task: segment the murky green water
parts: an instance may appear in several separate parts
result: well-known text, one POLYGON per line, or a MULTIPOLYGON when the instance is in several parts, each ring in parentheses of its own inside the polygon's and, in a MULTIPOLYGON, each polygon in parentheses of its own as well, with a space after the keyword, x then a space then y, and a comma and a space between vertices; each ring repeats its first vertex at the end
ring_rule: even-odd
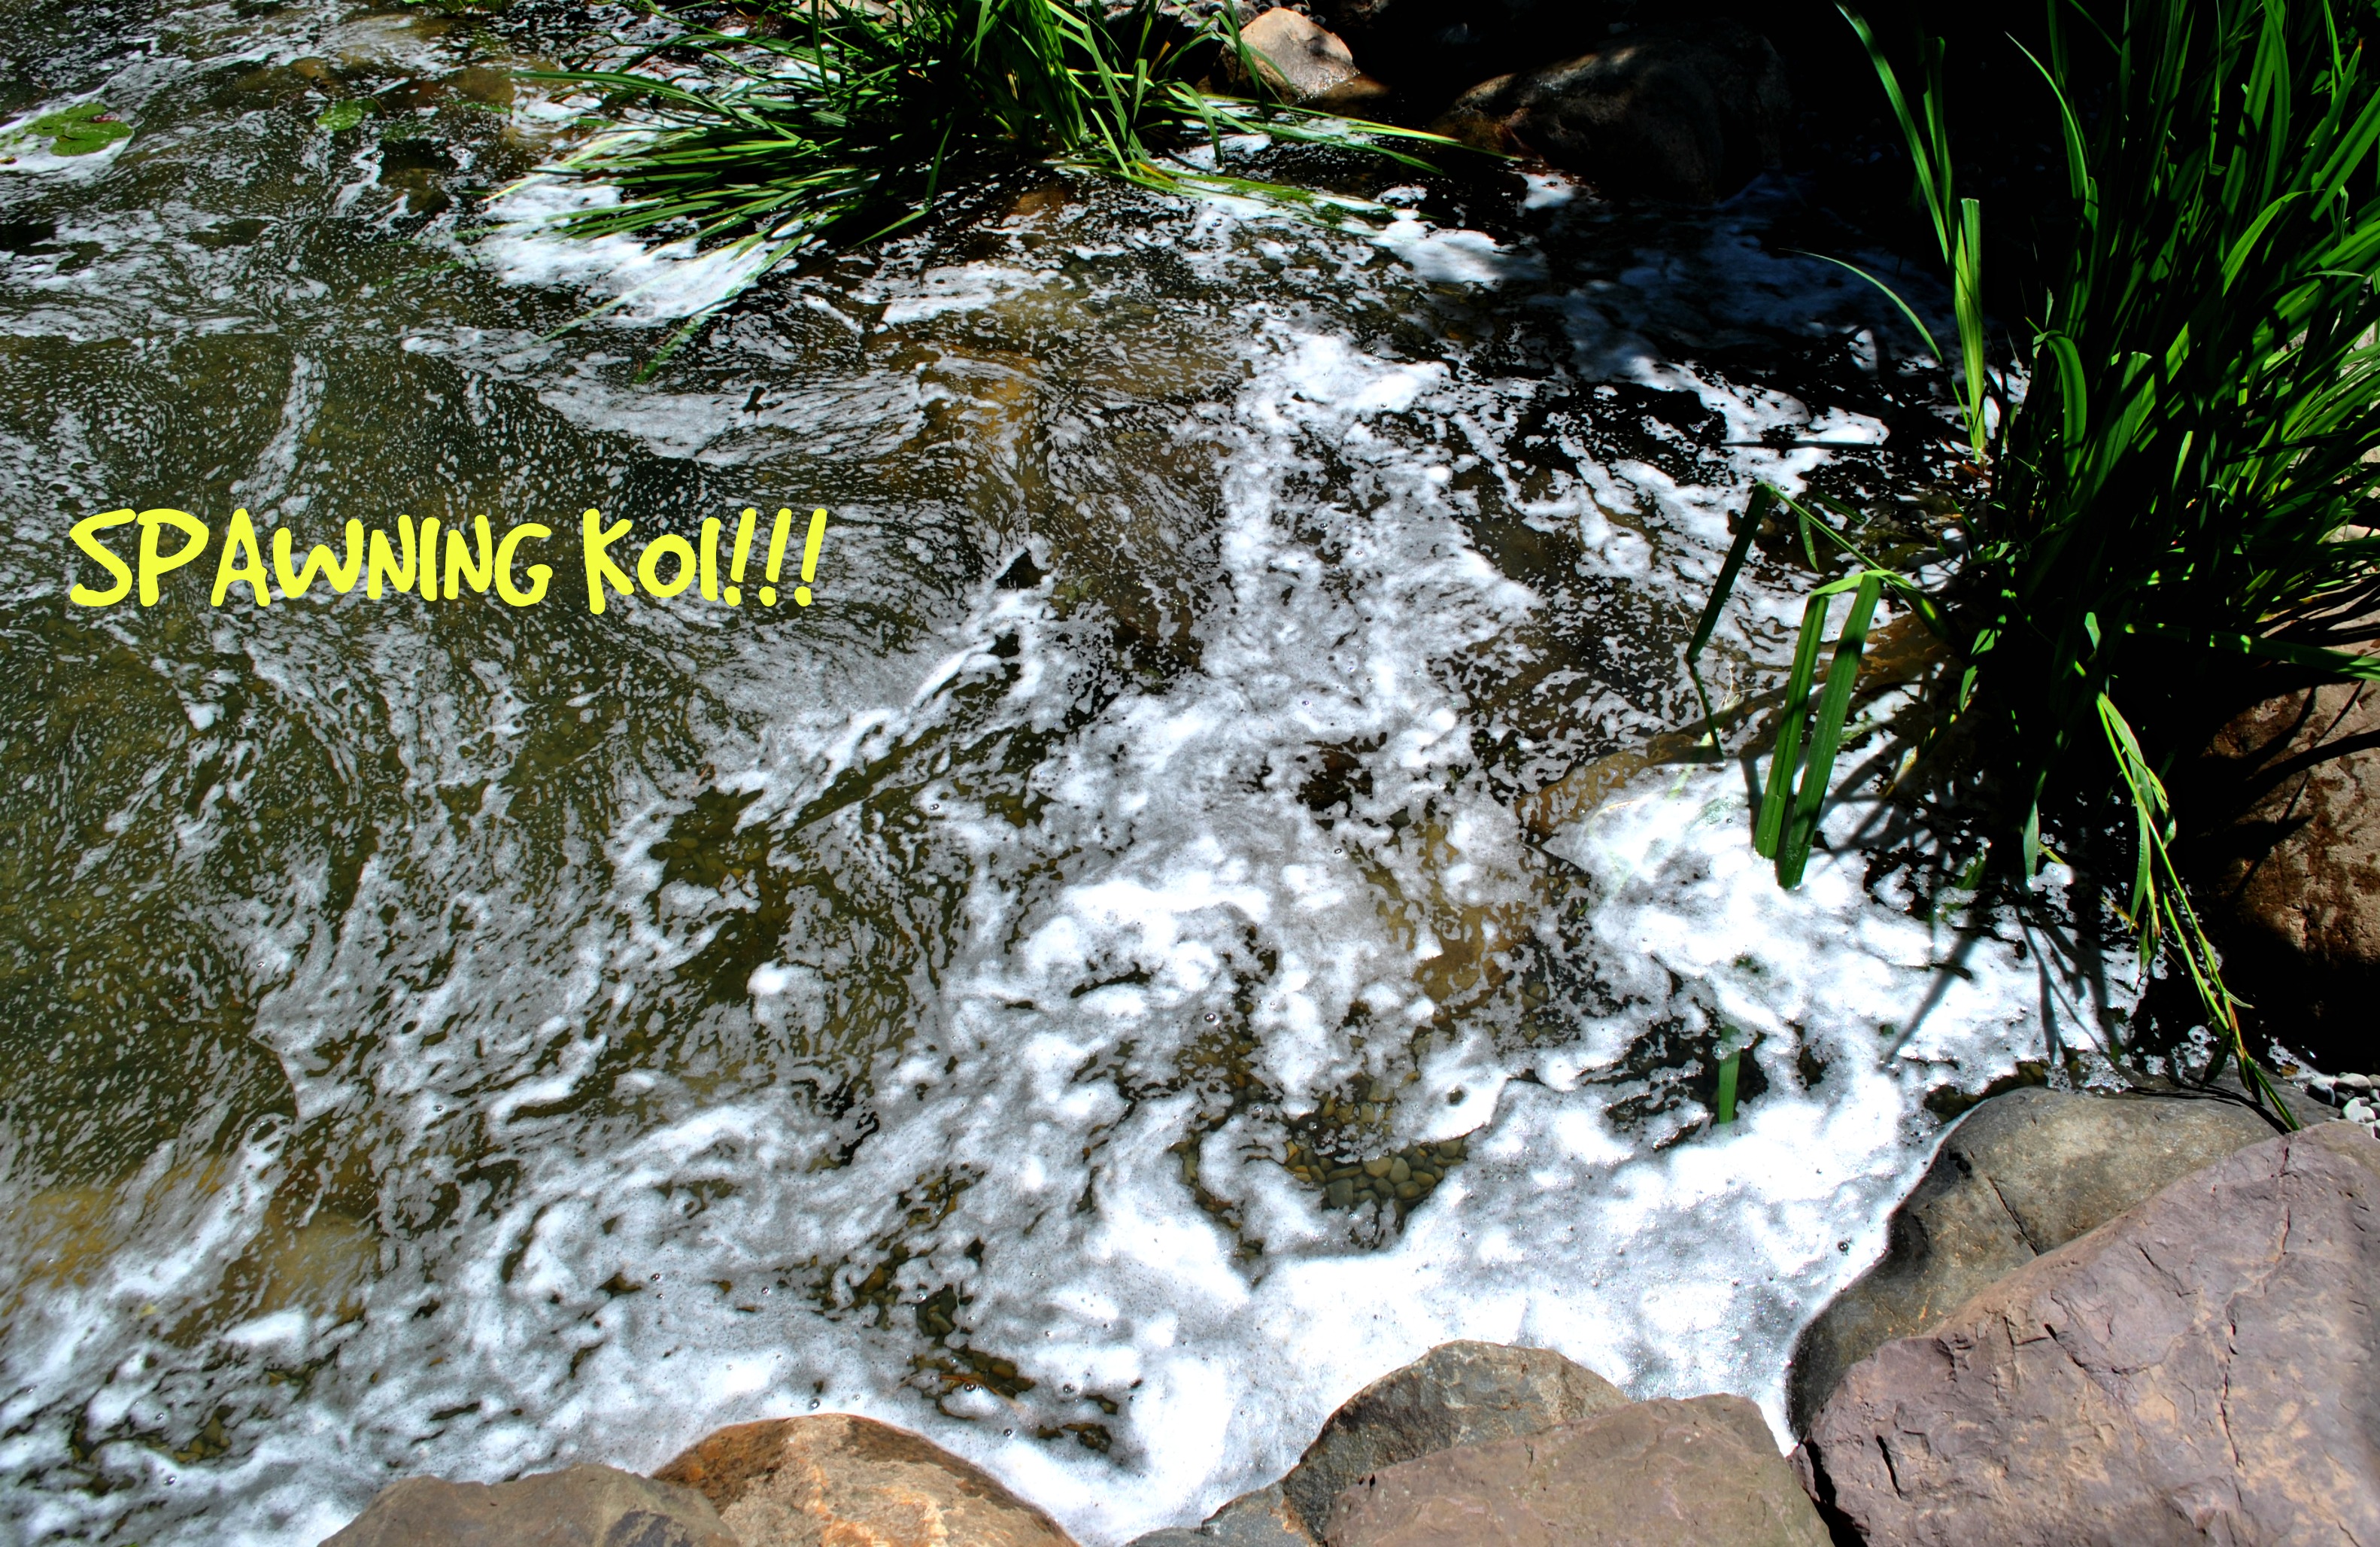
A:
MULTIPOLYGON (((497 1477, 577 1456, 648 1468, 717 1422, 828 1404, 908 1422, 992 1463, 1094 1541, 1193 1514, 1277 1463, 1345 1389, 1443 1335, 1528 1336, 1652 1388, 1774 1388, 1785 1345, 1922 1152, 1929 1084, 1982 1078, 2038 1037, 2033 969, 1997 945, 1913 1037, 1933 935, 1848 867, 1780 901, 1738 867, 1740 774, 1657 772, 1621 828, 1549 855, 1515 813, 1565 773, 1689 717, 1675 653, 1751 475, 1875 480, 1884 464, 1788 445, 1916 432, 1925 392, 1877 350, 1872 305, 1779 249, 1821 228, 1779 187, 1707 215, 1610 213, 1551 185, 1430 196, 1380 244, 1105 191, 1022 182, 990 226, 773 283, 641 385, 664 323, 565 323, 660 268, 536 237, 457 244, 487 194, 532 170, 566 120, 507 76, 591 22, 566 11, 35 4, 0 18, 12 117, 100 93, 138 132, 103 155, 0 166, 0 1511, 18 1540, 314 1541, 403 1471, 497 1477), (212 551, 152 608, 67 606, 70 521, 117 506, 250 512, 310 542, 408 515, 544 521, 565 535, 547 603, 350 596, 208 606, 212 551), (589 506, 652 537, 751 506, 832 512, 812 608, 623 601, 589 616, 569 538, 589 506), (1760 1037, 1740 1138, 1705 1133, 1713 1051, 1743 1030, 1760 1037)), ((1791 618, 1780 590, 1722 635, 1720 679, 1751 688, 1791 618)))

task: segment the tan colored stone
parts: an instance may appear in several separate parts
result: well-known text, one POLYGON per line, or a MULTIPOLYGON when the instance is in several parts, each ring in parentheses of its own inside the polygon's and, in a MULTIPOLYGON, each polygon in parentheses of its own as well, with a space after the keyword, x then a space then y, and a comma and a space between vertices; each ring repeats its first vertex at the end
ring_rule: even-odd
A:
POLYGON ((358 1518, 322 1543, 321 1547, 747 1547, 730 1536, 707 1499, 689 1489, 602 1466, 584 1465, 492 1485, 422 1478, 402 1480, 382 1490, 358 1518))
POLYGON ((1586 1419, 1510 1440, 1442 1451, 1371 1474, 1337 1495, 1323 1533, 1329 1547, 1828 1547, 1827 1529, 1784 1460, 1756 1407, 1738 1395, 1637 1402, 1586 1419))
POLYGON ((988 1473, 911 1431, 856 1416, 832 1414, 736 1425, 713 1432, 656 1471, 656 1478, 698 1490, 747 1547, 1075 1547, 1070 1538, 1043 1512, 1015 1496, 988 1473))
POLYGON ((1627 1399, 1609 1381, 1550 1350, 1459 1340, 1447 1344, 1363 1388, 1333 1413, 1281 1484, 1291 1508, 1318 1532, 1338 1492, 1368 1473, 1444 1449, 1500 1441, 1623 1407, 1627 1399))
MULTIPOLYGON (((1263 84, 1284 101, 1299 105, 1344 106, 1386 95, 1386 88, 1364 75, 1342 40, 1293 10, 1274 7, 1242 27, 1240 33, 1263 84)), ((1245 71, 1236 60, 1226 67, 1240 84, 1246 85, 1245 71)))

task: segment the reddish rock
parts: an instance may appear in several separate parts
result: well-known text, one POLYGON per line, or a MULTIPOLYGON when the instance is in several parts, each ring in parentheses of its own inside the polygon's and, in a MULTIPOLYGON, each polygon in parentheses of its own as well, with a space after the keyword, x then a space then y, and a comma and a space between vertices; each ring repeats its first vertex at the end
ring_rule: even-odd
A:
POLYGON ((745 1547, 1075 1547, 1070 1538, 1042 1511, 1016 1497, 988 1473, 910 1431, 859 1417, 834 1414, 735 1425, 713 1432, 656 1471, 656 1478, 699 1491, 745 1547))
POLYGON ((1601 1376, 1549 1350, 1458 1340, 1445 1345, 1363 1388, 1334 1412, 1281 1485, 1292 1513, 1318 1532, 1341 1491, 1368 1473, 1448 1448, 1505 1440, 1623 1407, 1627 1397, 1601 1376))
POLYGON ((2355 1047, 2366 1035, 2370 1005, 2380 990, 2380 684, 2337 682, 2277 691, 2238 715, 2217 731, 2195 775, 2189 811, 2209 829, 2194 844, 2201 895, 2225 947, 2227 975, 2255 1008, 2255 1023, 2299 1050, 2355 1047), (2211 818, 2225 811, 2237 814, 2216 826, 2211 818))
POLYGON ((606 1467, 586 1465, 498 1484, 458 1483, 434 1479, 410 1479, 386 1487, 358 1518, 322 1544, 325 1547, 747 1547, 728 1533, 710 1504, 698 1492, 606 1467))
POLYGON ((1645 1401, 1521 1438, 1439 1452, 1374 1473, 1340 1493, 1323 1533, 1330 1547, 1828 1547, 1827 1529, 1787 1466, 1756 1407, 1740 1396, 1645 1401))
POLYGON ((1892 1342, 1846 1374, 1796 1456, 1815 1492, 1873 1547, 2153 1547, 2164 1543, 2345 1543, 2380 1541, 2380 1329, 2371 1291, 2380 1280, 2380 1141, 2352 1125, 2332 1123, 2249 1147, 2183 1179, 2106 1225, 2035 1260, 1967 1302, 1933 1334, 1892 1342))
POLYGON ((1924 1177, 1891 1217, 1885 1258, 1840 1293, 1800 1334, 1788 1378, 1789 1421, 1804 1433, 1845 1371, 1891 1340, 1925 1334, 1974 1296, 2034 1258, 2085 1234, 2206 1164, 2274 1136, 2273 1126, 2240 1104, 2212 1099, 2092 1095, 2033 1089, 2012 1091, 1980 1103, 1946 1135, 1924 1177))

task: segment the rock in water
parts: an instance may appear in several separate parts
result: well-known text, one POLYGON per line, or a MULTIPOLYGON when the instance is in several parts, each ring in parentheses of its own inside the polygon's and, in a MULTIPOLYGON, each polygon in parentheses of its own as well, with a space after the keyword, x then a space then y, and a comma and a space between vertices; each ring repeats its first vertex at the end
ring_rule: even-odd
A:
POLYGON ((1781 58, 1767 40, 1733 22, 1714 21, 1689 31, 1647 30, 1624 35, 1607 48, 1530 72, 1490 79, 1463 95, 1438 126, 1440 131, 1490 150, 1531 152, 1611 191, 1706 203, 1721 197, 1779 162, 1791 98, 1781 58))
POLYGON ((829 1414, 737 1425, 715 1431, 658 1470, 657 1478, 699 1491, 745 1547, 1075 1547, 1071 1540, 1045 1513, 1014 1496, 988 1473, 910 1431, 863 1418, 829 1414))
POLYGON ((584 1465, 493 1485, 411 1478, 382 1490, 360 1517, 322 1543, 322 1547, 747 1547, 731 1535, 708 1500, 692 1490, 602 1466, 584 1465))
POLYGON ((1828 1530, 1781 1456, 1756 1407, 1738 1395, 1651 1400, 1516 1439, 1447 1450, 1386 1468, 1350 1486, 1335 1500, 1324 1535, 1330 1547, 1828 1547, 1828 1530))
MULTIPOLYGON (((1346 44, 1336 35, 1292 10, 1275 7, 1242 27, 1241 37, 1264 84, 1288 104, 1315 106, 1345 107, 1387 96, 1387 88, 1359 70, 1346 44)), ((1244 74, 1236 59, 1226 62, 1231 74, 1244 85, 1244 74)))
POLYGON ((2004 1275, 2107 1222, 2201 1167, 2274 1135, 2272 1125, 2240 1105, 2216 1100, 2080 1095, 2034 1089, 2018 1090, 1982 1102, 1947 1135, 1926 1174, 1891 1217, 1885 1257, 1835 1297, 1801 1334, 1788 1377, 1788 1416, 1797 1433, 1804 1432, 1846 1370, 1892 1339, 1918 1335, 2004 1275))
POLYGON ((1962 1306, 1934 1334, 1893 1342, 1851 1370, 1818 1416, 1798 1457, 1815 1491, 1872 1547, 2058 1547, 2219 1542, 2240 1546, 2380 1541, 2380 1330, 2372 1288, 2380 1279, 2380 1141, 2352 1125, 2329 1123, 2249 1147, 2172 1185, 2126 1214, 2034 1261, 1962 1306))
POLYGON ((1623 1407, 1628 1399, 1607 1380, 1549 1350, 1462 1341, 1446 1344, 1362 1389, 1334 1412, 1281 1485, 1294 1514, 1317 1533, 1340 1491, 1368 1473, 1448 1448, 1505 1440, 1623 1407))

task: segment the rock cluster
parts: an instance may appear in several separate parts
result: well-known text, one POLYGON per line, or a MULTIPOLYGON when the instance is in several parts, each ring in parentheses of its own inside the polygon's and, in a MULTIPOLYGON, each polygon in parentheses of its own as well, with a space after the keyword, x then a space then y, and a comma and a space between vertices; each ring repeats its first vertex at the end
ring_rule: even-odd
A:
MULTIPOLYGON (((2325 1122, 2282 1136, 2244 1107, 2210 1100, 2092 1096, 2027 1089, 1983 1102, 1949 1133, 1925 1176, 1894 1217, 1889 1252, 1806 1329, 1790 1383, 1799 1445, 1788 1459, 1754 1405, 1731 1395, 1636 1400, 1552 1350, 1453 1342, 1363 1388, 1334 1412, 1287 1474, 1190 1526, 1152 1532, 1130 1547, 1768 1547, 2233 1543, 2380 1541, 2380 1319, 2369 1286, 2380 1278, 2380 1142, 2359 1123, 2325 1122)), ((1064 1529, 987 1473, 909 1431, 845 1414, 740 1424, 711 1433, 648 1479, 594 1465, 491 1485, 412 1480, 391 1486, 327 1547, 1072 1547, 1064 1529)))

